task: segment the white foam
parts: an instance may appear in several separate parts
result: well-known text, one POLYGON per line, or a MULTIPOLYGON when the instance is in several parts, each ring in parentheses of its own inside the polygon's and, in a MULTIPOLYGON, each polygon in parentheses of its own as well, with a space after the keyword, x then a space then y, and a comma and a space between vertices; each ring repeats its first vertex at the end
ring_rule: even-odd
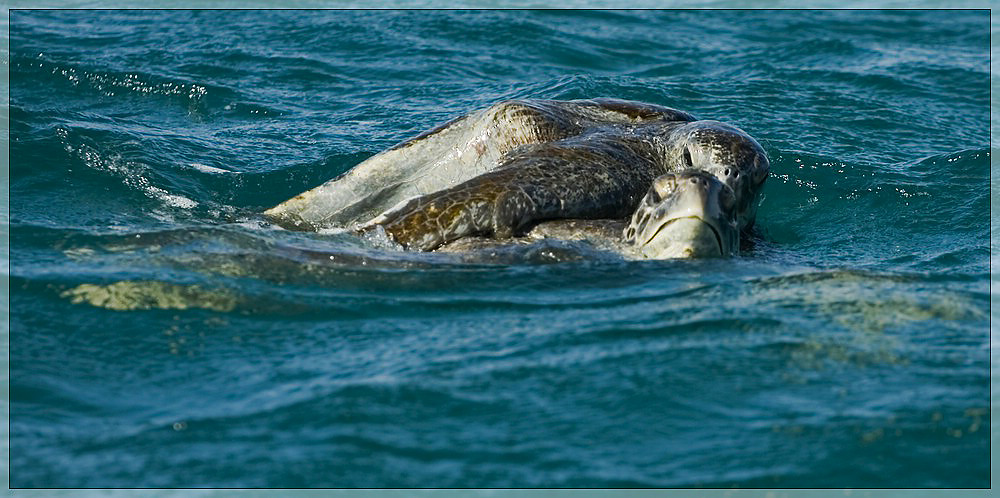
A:
POLYGON ((146 191, 150 196, 158 199, 170 206, 186 209, 190 209, 199 206, 197 202, 186 197, 178 195, 172 194, 160 188, 152 186, 147 186, 146 191))
POLYGON ((205 173, 216 174, 234 173, 235 174, 239 172, 234 172, 199 163, 191 163, 189 166, 197 170, 205 173))
POLYGON ((348 233, 351 231, 349 228, 341 227, 331 227, 327 228, 320 228, 315 232, 322 235, 335 235, 339 234, 348 233))

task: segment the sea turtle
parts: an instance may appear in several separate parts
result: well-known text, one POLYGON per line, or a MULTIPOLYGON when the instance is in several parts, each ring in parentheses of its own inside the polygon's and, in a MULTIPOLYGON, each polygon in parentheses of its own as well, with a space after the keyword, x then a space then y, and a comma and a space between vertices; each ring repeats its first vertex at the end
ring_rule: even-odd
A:
POLYGON ((526 99, 505 101, 458 118, 374 156, 336 178, 265 211, 267 218, 288 229, 311 230, 337 226, 363 231, 383 230, 391 239, 406 248, 427 251, 445 247, 464 247, 462 239, 482 236, 496 241, 527 234, 537 237, 602 239, 630 256, 652 258, 730 255, 739 251, 741 233, 747 233, 754 223, 758 195, 769 173, 769 160, 760 145, 744 131, 719 121, 700 120, 683 111, 652 104, 606 98, 565 101, 526 99))

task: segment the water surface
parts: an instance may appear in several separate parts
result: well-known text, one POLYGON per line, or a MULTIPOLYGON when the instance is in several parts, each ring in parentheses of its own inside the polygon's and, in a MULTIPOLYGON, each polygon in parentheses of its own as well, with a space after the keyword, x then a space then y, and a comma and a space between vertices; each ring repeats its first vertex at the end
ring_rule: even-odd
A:
POLYGON ((989 486, 989 17, 987 11, 16 11, 11 14, 10 319, 11 483, 12 487, 982 487, 989 486), (574 243, 547 243, 486 258, 407 253, 350 234, 289 232, 266 224, 259 213, 387 148, 456 116, 507 98, 587 98, 600 96, 647 101, 738 125, 762 142, 773 163, 757 222, 764 236, 750 253, 728 260, 632 262, 574 243))

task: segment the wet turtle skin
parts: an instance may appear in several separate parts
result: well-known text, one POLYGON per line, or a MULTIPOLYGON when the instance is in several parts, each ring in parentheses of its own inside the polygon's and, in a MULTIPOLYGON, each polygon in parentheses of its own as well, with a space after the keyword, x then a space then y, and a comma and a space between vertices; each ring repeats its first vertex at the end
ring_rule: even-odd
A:
POLYGON ((664 133, 663 128, 677 125, 667 124, 656 127, 647 126, 637 130, 632 127, 617 125, 576 137, 555 142, 525 145, 511 152, 497 169, 450 188, 414 199, 376 221, 393 240, 407 248, 430 250, 448 242, 471 235, 503 238, 522 234, 538 221, 569 218, 590 219, 623 218, 631 215, 655 178, 669 168, 658 152, 654 133, 664 133))
POLYGON ((634 213, 658 176, 674 173, 703 173, 715 177, 735 199, 734 217, 737 230, 744 231, 753 225, 759 192, 770 166, 761 146, 742 130, 717 121, 699 120, 685 112, 657 105, 613 99, 561 101, 525 99, 502 102, 453 120, 364 161, 350 171, 265 212, 272 221, 287 228, 313 230, 331 226, 354 227, 360 231, 383 229, 388 237, 407 248, 427 251, 472 235, 500 239, 523 234, 542 221, 568 219, 625 219, 634 213))

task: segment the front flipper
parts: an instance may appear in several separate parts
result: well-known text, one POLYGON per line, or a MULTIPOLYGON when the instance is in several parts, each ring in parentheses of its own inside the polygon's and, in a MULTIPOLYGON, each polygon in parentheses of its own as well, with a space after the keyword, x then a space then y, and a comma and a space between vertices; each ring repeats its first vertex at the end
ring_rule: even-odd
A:
POLYGON ((520 234, 537 222, 550 219, 570 218, 591 219, 624 217, 631 213, 652 180, 653 167, 639 167, 634 163, 642 157, 621 154, 618 146, 595 141, 582 145, 538 144, 520 149, 496 171, 474 178, 454 187, 415 199, 371 221, 366 228, 380 225, 393 240, 407 248, 427 251, 463 237, 477 235, 502 238, 520 234))
POLYGON ((470 235, 493 235, 510 230, 503 230, 510 225, 498 219, 498 205, 504 202, 505 193, 485 185, 464 186, 413 199, 402 206, 373 220, 367 227, 381 225, 391 239, 407 248, 426 251, 434 249, 448 242, 470 235))

